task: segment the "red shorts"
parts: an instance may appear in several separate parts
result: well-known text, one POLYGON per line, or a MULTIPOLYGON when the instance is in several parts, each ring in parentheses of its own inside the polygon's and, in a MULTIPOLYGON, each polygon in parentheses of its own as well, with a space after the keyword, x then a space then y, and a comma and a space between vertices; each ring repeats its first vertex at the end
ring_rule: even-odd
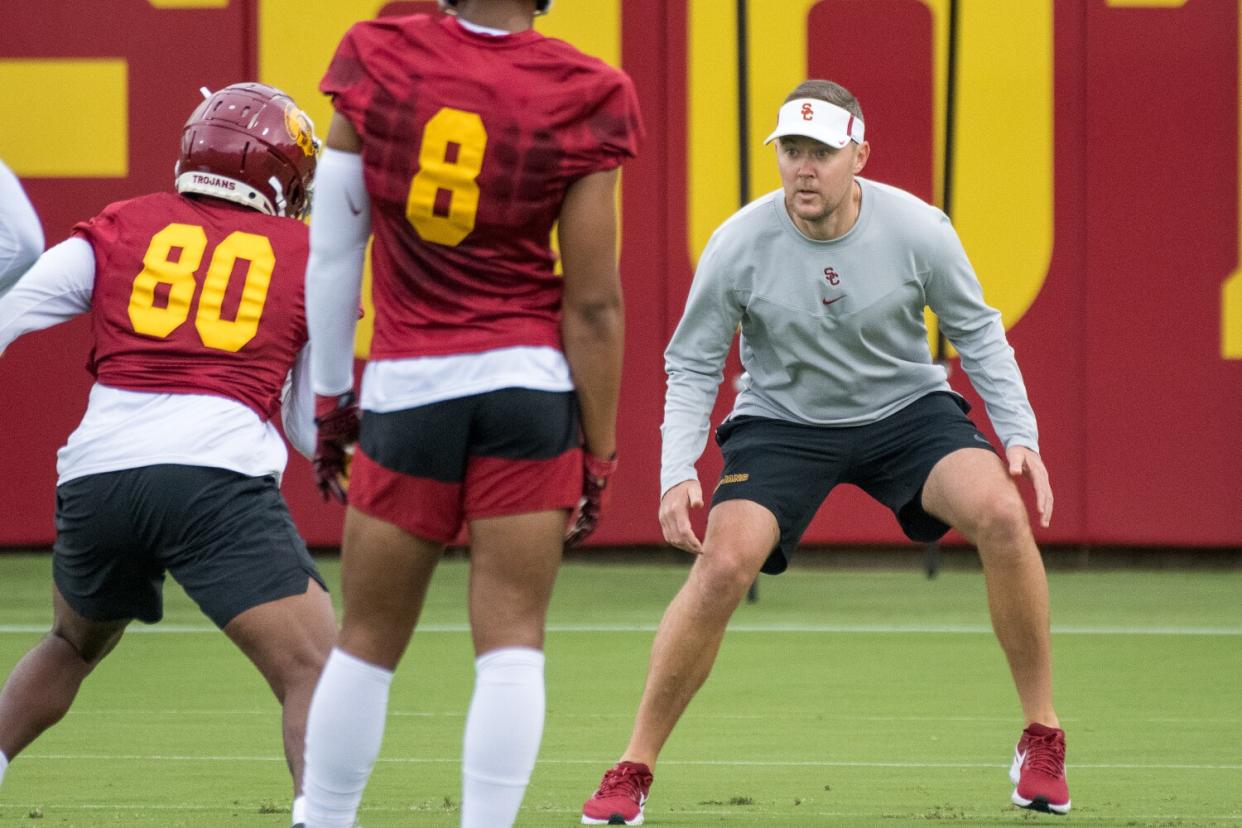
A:
POLYGON ((466 520, 574 508, 582 492, 582 464, 577 403, 574 393, 510 388, 388 413, 364 412, 358 449, 350 470, 349 505, 428 540, 452 543, 466 520))

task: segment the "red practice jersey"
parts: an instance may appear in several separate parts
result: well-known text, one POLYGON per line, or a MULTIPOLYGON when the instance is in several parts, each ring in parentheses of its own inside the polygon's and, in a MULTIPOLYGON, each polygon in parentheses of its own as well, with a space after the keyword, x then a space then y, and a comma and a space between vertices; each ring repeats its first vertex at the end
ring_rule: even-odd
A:
POLYGON ((159 193, 109 205, 102 213, 72 230, 92 245, 97 265, 92 300, 94 343, 88 367, 101 384, 120 389, 157 393, 213 394, 233 399, 253 409, 265 422, 276 413, 284 380, 307 339, 304 298, 304 278, 308 249, 308 228, 299 220, 266 215, 251 209, 216 201, 198 201, 173 193, 159 193))
POLYGON ((636 154, 642 131, 636 95, 628 75, 564 43, 530 30, 499 38, 470 32, 450 16, 413 15, 356 23, 344 37, 320 86, 362 137, 366 186, 372 199, 374 331, 371 356, 378 359, 469 353, 511 346, 560 346, 561 284, 549 238, 568 187, 579 177, 614 168, 636 154))

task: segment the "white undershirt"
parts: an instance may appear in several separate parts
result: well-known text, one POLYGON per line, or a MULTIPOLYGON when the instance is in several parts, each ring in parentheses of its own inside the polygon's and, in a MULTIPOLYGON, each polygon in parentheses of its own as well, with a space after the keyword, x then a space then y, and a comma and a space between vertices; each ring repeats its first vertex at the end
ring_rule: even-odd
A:
POLYGON ((485 26, 463 19, 459 16, 455 18, 459 25, 472 32, 497 37, 505 37, 511 34, 509 31, 502 29, 485 26))
MULTIPOLYGON (((58 453, 58 484, 87 475, 157 464, 181 464, 229 469, 248 476, 281 476, 288 460, 285 445, 273 422, 262 420, 252 409, 234 399, 208 394, 171 394, 122 390, 97 383, 92 387, 84 418, 58 453)), ((73 237, 47 251, 8 294, 0 298, 0 354, 21 334, 53 326, 90 311, 96 265, 92 245, 78 237, 73 237)), ((301 350, 282 395, 284 422, 294 446, 307 457, 314 451, 314 433, 307 350, 301 350)))
POLYGON ((366 411, 391 412, 442 401, 508 388, 519 388, 559 392, 571 391, 574 387, 567 360, 559 350, 548 347, 519 346, 471 354, 371 361, 367 364, 363 376, 361 405, 366 411))

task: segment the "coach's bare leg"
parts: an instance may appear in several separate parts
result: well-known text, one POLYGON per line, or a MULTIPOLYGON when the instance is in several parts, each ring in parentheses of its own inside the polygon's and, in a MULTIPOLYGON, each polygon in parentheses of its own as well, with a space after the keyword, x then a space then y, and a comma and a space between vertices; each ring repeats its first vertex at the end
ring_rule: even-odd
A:
POLYGON ((562 555, 566 513, 563 509, 541 512, 473 520, 470 524, 471 539, 469 589, 469 610, 473 640, 476 656, 503 647, 527 647, 542 651, 547 611, 562 555))
POLYGON ((1059 728, 1053 704, 1048 586, 1041 556, 1033 537, 1025 504, 1001 460, 989 450, 969 448, 957 450, 936 463, 924 487, 923 504, 926 511, 959 530, 977 547, 983 566, 993 627, 1008 660, 1026 720, 1059 728))
POLYGON ((320 585, 308 576, 307 592, 256 606, 236 616, 223 629, 226 634, 257 667, 282 705, 282 732, 286 761, 293 780, 295 796, 301 792, 307 714, 315 686, 335 639, 336 624, 329 596, 320 585))
POLYGON ((647 680, 629 743, 621 760, 644 763, 654 769, 657 757, 689 702, 707 678, 716 657, 729 618, 757 576, 764 561, 780 539, 776 518, 769 510, 751 501, 732 499, 711 509, 702 553, 694 563, 687 580, 664 613, 653 644, 647 680))
POLYGON ((444 544, 415 536, 388 522, 349 508, 346 515, 342 553, 341 575, 344 612, 337 647, 357 658, 390 671, 395 670, 407 646, 421 611, 434 569, 443 555, 444 544))
POLYGON ((11 760, 46 730, 58 722, 70 708, 83 681, 120 640, 130 619, 105 622, 94 622, 76 613, 67 603, 57 588, 53 586, 54 619, 51 631, 17 663, 0 692, 0 751, 11 760))

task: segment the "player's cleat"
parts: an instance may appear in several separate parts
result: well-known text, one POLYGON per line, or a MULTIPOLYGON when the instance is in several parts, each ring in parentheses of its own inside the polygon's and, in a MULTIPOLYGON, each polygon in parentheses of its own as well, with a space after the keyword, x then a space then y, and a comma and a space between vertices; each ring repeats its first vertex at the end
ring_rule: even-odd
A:
POLYGON ((642 825, 644 821, 643 811, 653 779, 652 773, 646 763, 620 762, 605 773, 598 789, 583 805, 581 823, 587 825, 620 825, 635 826, 642 825))
POLYGON ((1065 771, 1066 736, 1062 730, 1035 723, 1025 729, 1016 747, 1009 778, 1015 786, 1011 801, 1022 808, 1061 815, 1070 812, 1071 803, 1065 771))

